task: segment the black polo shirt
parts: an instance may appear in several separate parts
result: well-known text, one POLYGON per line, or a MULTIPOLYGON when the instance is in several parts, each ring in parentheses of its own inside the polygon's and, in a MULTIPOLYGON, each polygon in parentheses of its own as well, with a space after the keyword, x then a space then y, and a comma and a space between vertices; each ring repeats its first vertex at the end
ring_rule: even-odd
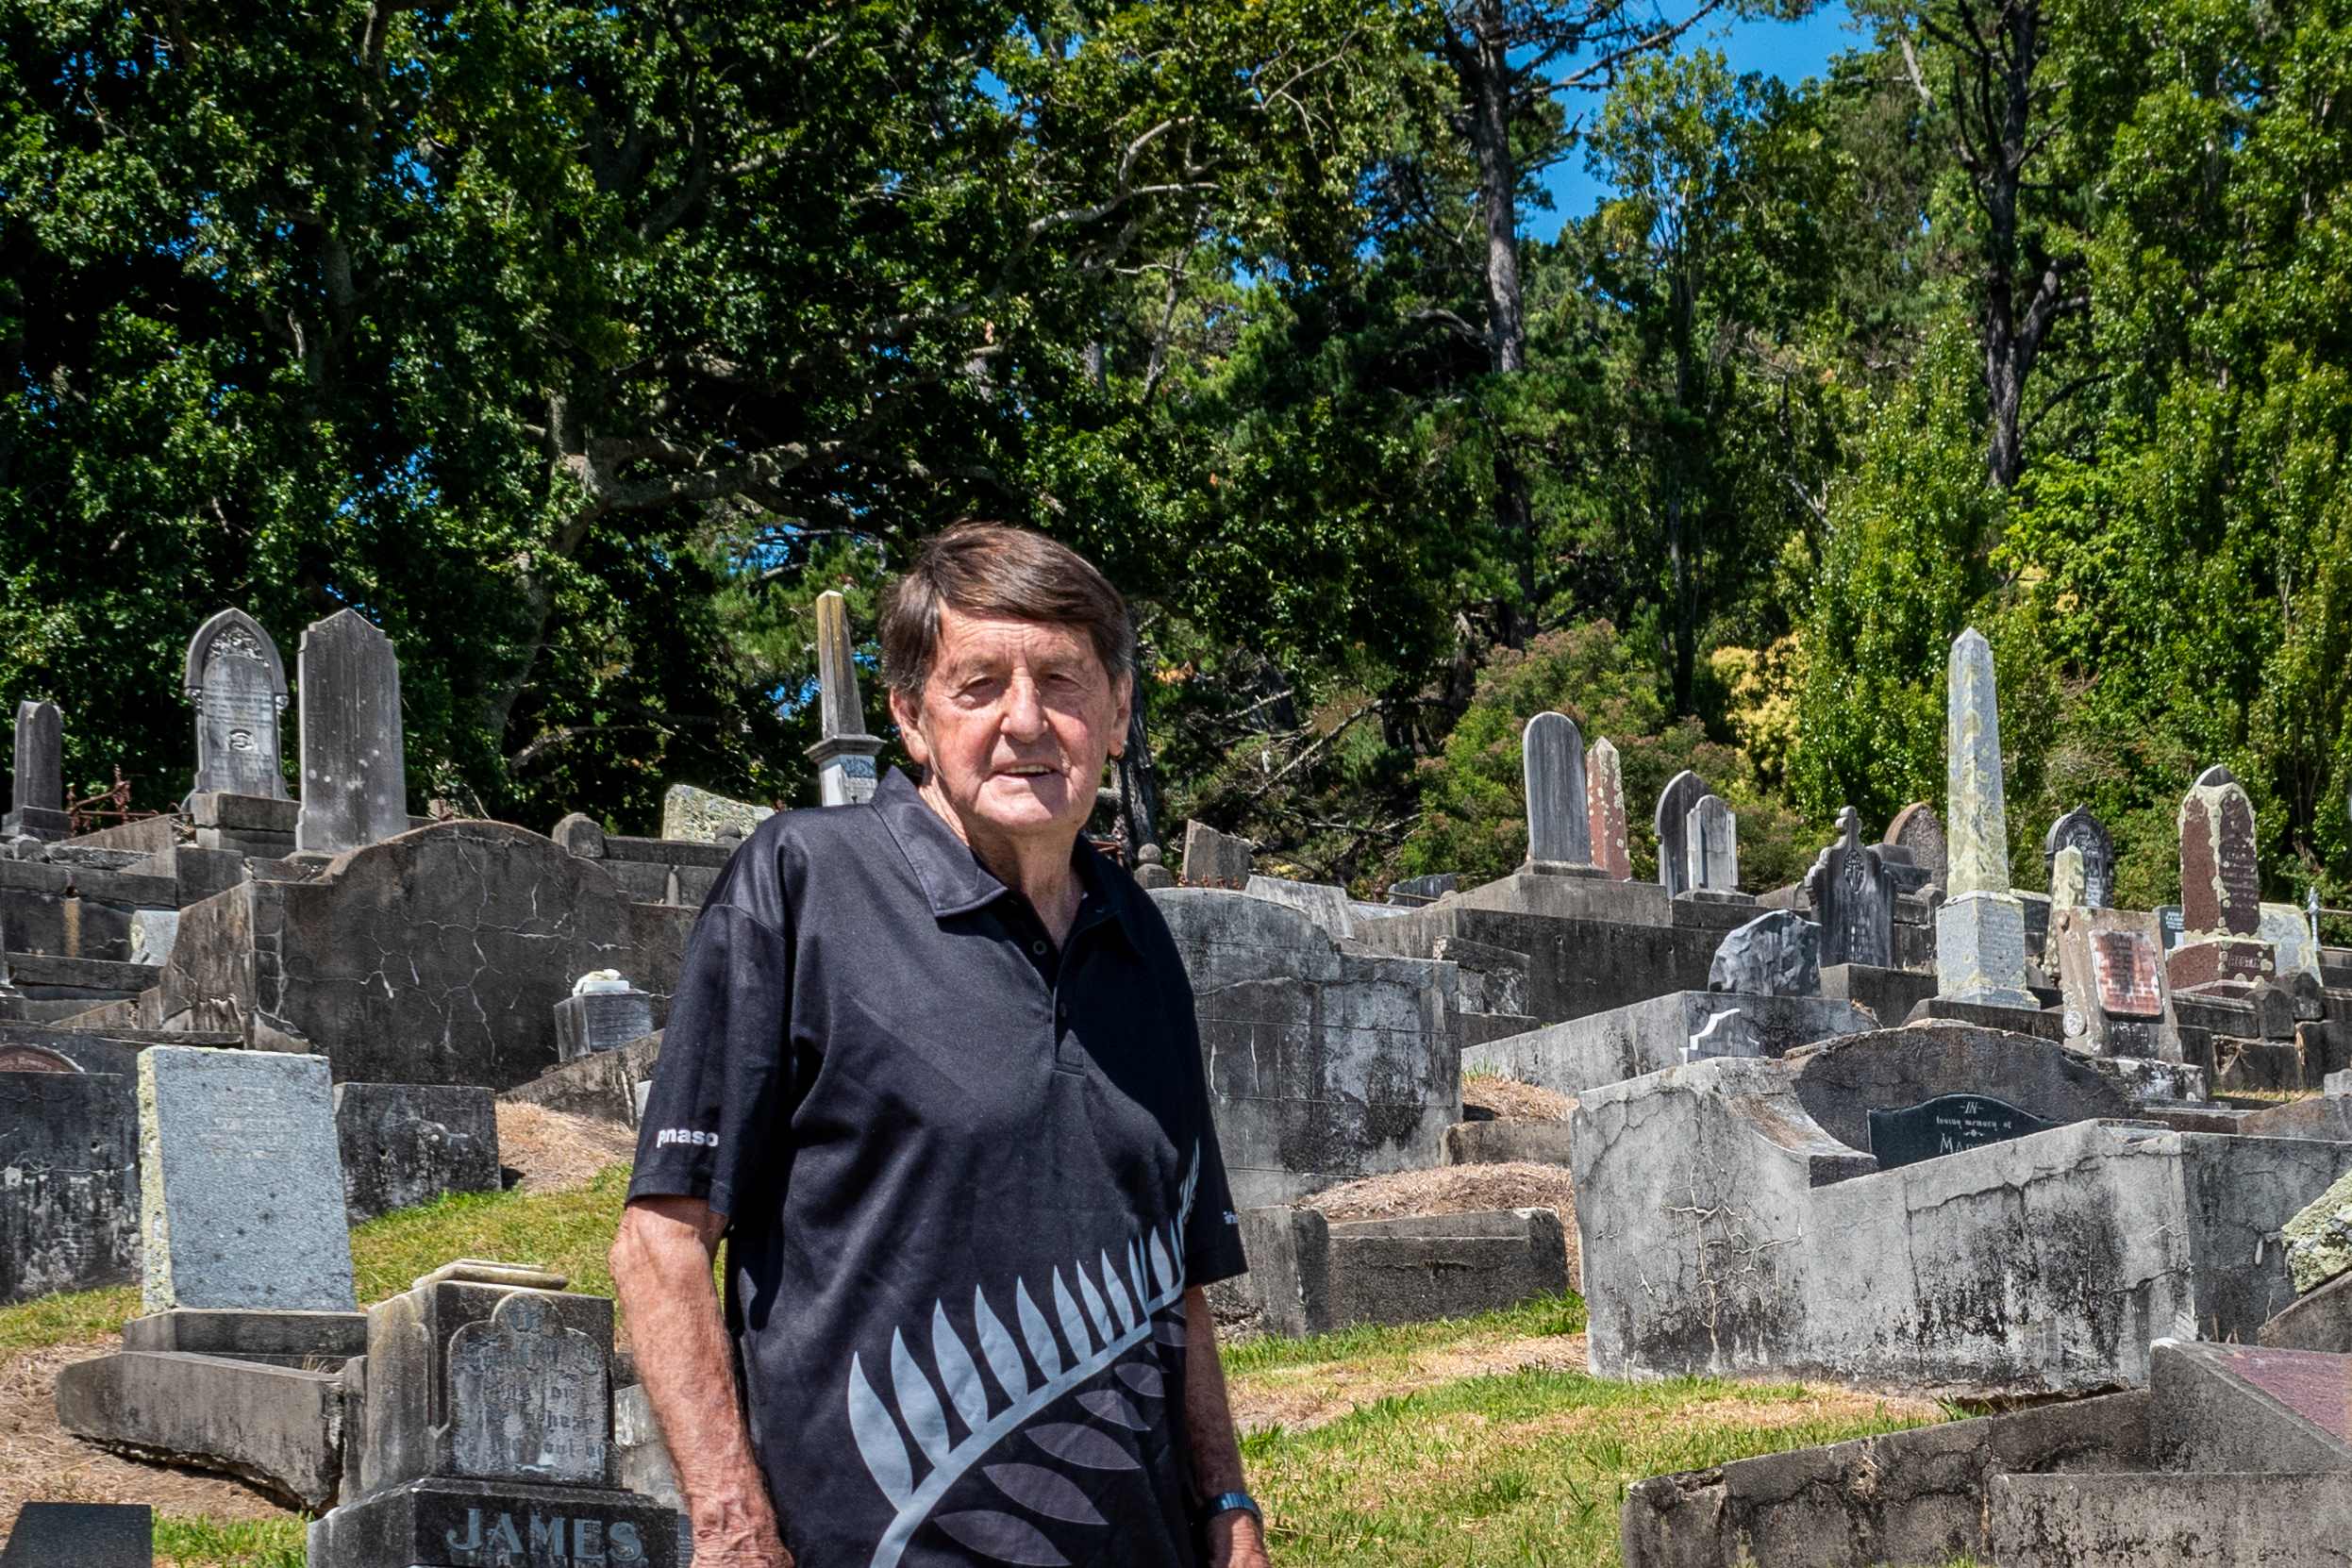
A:
POLYGON ((1208 1100, 1191 990, 1176 946, 1149 897, 1081 840, 1074 855, 1085 896, 1059 951, 1032 909, 987 871, 895 770, 867 805, 778 814, 748 838, 710 893, 691 940, 643 1118, 631 1195, 697 1195, 730 1219, 726 1306, 743 1368, 751 1434, 799 1568, 1015 1563, 1188 1567, 1193 1563, 1183 1405, 1183 1289, 1236 1275, 1244 1266, 1208 1100))

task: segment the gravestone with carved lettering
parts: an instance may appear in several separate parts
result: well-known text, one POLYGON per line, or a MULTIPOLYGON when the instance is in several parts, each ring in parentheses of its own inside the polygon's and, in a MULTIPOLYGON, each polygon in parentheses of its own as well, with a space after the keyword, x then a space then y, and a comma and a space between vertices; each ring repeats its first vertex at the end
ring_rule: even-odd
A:
POLYGON ((1972 626, 1956 638, 1950 651, 1947 679, 1947 831, 1946 898, 1936 914, 1938 995, 1963 1003, 2040 1009, 2027 984, 2026 911, 2010 888, 1996 689, 1992 649, 1972 626))
POLYGON ((1532 865, 1583 869, 1593 865, 1583 738, 1575 723, 1561 713, 1547 711, 1533 716, 1523 729, 1523 771, 1527 828, 1527 861, 1532 865))
POLYGON ((1610 880, 1630 880, 1629 839, 1620 754, 1612 742, 1604 738, 1595 741, 1586 754, 1586 777, 1588 826, 1593 861, 1610 880))
POLYGON ((1882 847, 1900 850, 1908 862, 1921 874, 1924 885, 1943 886, 1947 874, 1948 845, 1943 826, 1931 804, 1917 801, 1902 809, 1891 822, 1882 839, 1882 847))
POLYGON ((2108 828, 2085 807, 2078 805, 2057 820, 2045 835, 2043 846, 2045 868, 2052 868, 2060 850, 2071 847, 2079 854, 2081 861, 2081 905, 2091 909, 2105 909, 2112 906, 2114 851, 2108 828))
POLYGON ((17 835, 44 840, 66 838, 70 828, 62 784, 61 719, 58 707, 49 701, 20 701, 15 713, 11 808, 0 821, 0 837, 17 835))
POLYGON ((2053 906, 2048 942, 2050 972, 2060 992, 2064 1043, 2073 1049, 2101 1056, 2177 1061, 2183 1057, 2165 973, 2159 918, 2148 912, 2053 906))
POLYGON ((262 627, 242 609, 231 608, 217 612, 198 628, 187 649, 182 688, 195 713, 197 763, 191 793, 227 793, 281 801, 288 799, 282 770, 281 716, 288 701, 288 686, 279 651, 262 627))
POLYGON ((356 610, 346 609, 306 628, 298 651, 302 792, 295 831, 297 853, 336 856, 409 831, 399 665, 390 638, 356 610))
POLYGON ((2247 986, 2275 973, 2271 950, 2259 941, 2260 883, 2255 816, 2246 792, 2225 766, 2207 768, 2184 798, 2177 815, 2182 894, 2183 937, 2167 958, 2168 976, 2176 990, 2247 986))
POLYGON ((1870 1150, 1884 1171, 1975 1147, 2013 1140, 2060 1125, 2039 1117, 1988 1095, 1944 1094, 1908 1108, 1869 1109, 1870 1150))
POLYGON ((350 1311, 356 1303, 331 1076, 325 1058, 285 1053, 158 1045, 141 1053, 138 1067, 144 1307, 148 1312, 197 1309, 350 1311))
POLYGON ((1659 861, 1659 880, 1671 896, 1690 890, 1687 851, 1689 813, 1698 801, 1711 792, 1703 779, 1694 771, 1685 770, 1673 777, 1661 792, 1653 817, 1659 861))
POLYGON ((449 1264, 369 1310, 367 1392, 350 1445, 342 1505, 309 1527, 309 1568, 496 1568, 505 1564, 607 1564, 609 1568, 669 1568, 678 1561, 676 1515, 653 1500, 621 1490, 612 1423, 612 1303, 605 1298, 568 1293, 564 1277, 528 1266, 466 1259, 449 1264))
POLYGON ((1859 964, 1893 967, 1895 884, 1878 847, 1861 843, 1859 813, 1849 807, 1840 811, 1840 841, 1820 852, 1802 884, 1821 932, 1821 961, 1824 965, 1859 964))
POLYGON ((1736 816, 1720 797, 1709 792, 1694 803, 1686 819, 1686 892, 1697 895, 1721 895, 1736 893, 1739 876, 1736 816))

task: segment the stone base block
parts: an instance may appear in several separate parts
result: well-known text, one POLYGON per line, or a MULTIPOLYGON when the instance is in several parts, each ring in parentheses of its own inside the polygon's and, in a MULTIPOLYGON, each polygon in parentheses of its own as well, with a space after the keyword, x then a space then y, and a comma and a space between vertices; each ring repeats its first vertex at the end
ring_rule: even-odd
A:
POLYGON ((309 1568, 509 1568, 603 1563, 614 1568, 677 1568, 681 1561, 676 1512, 633 1493, 601 1489, 546 1487, 517 1482, 427 1480, 403 1486, 331 1511, 309 1527, 309 1568))
POLYGON ((56 1395, 58 1423, 67 1430, 120 1452, 233 1474, 292 1506, 316 1510, 333 1500, 341 1478, 343 1389, 340 1370, 323 1371, 183 1352, 125 1351, 69 1365, 58 1376, 56 1395))
POLYGON ((1508 1163, 1549 1164, 1566 1167, 1570 1164, 1570 1124, 1565 1120, 1513 1119, 1463 1122, 1446 1129, 1444 1143, 1445 1163, 1452 1165, 1508 1163))
POLYGON ((1914 1005, 1903 1022, 1906 1026, 1937 1023, 1965 1024, 2027 1035, 2057 1044, 2064 1044, 2063 1019, 2060 1013, 2046 1011, 2037 1005, 2027 1006, 1962 1001, 1940 995, 1927 997, 1914 1005))
POLYGON ((2167 979, 2176 992, 2214 985, 2243 985, 2272 976, 2276 966, 2273 952, 2267 944, 2244 939, 2223 938, 2184 941, 2165 955, 2167 979))
POLYGON ((1242 1225, 1252 1271, 1242 1283, 1247 1301, 1239 1310, 1265 1332, 1295 1337, 1365 1325, 1421 1322, 1501 1309, 1534 1297, 1571 1289, 1565 1234, 1560 1216, 1547 1208, 1330 1224, 1318 1212, 1276 1206, 1244 1211, 1242 1225))
POLYGON ((71 817, 65 811, 35 807, 22 807, 0 815, 0 837, 22 836, 55 842, 70 836, 71 817))
POLYGON ((2352 1565, 2352 1475, 2131 1474, 1998 1476, 1990 1491, 1990 1531, 1993 1560, 1997 1565, 2062 1564, 2067 1568, 2184 1568, 2258 1563, 2352 1565))
POLYGON ((1521 874, 1601 878, 1608 876, 1605 868, 1591 863, 1552 860, 1530 860, 1522 863, 1521 874))
MULTIPOLYGON (((1873 1020, 1850 1003, 1813 996, 1777 996, 1694 990, 1676 992, 1463 1050, 1462 1064, 1571 1095, 1683 1063, 1694 1038, 1725 1012, 1739 1011, 1742 1037, 1752 1040, 1758 1054, 1775 1057, 1809 1044, 1870 1029, 1873 1020)), ((1700 1055, 1749 1054, 1702 1046, 1700 1055)))
POLYGON ((1934 995, 1937 983, 1934 975, 1909 969, 1852 963, 1822 966, 1822 994, 1827 998, 1844 1000, 1868 1009, 1882 1025, 1894 1026, 1909 1017, 1916 1004, 1934 995))
POLYGON ((536 1104, 568 1114, 587 1116, 626 1126, 638 1126, 636 1084, 649 1078, 659 1059, 661 1038, 658 1032, 615 1051, 601 1052, 561 1064, 531 1081, 505 1092, 498 1097, 509 1102, 536 1104))
POLYGON ((2010 893, 1971 892, 1949 898, 1938 910, 1936 922, 1936 967, 1939 995, 1955 1001, 2033 1009, 2040 1005, 2027 989, 2026 967, 2027 954, 2024 903, 2010 893))
POLYGON ((361 1311, 323 1311, 176 1309, 130 1319, 123 1327, 124 1349, 141 1352, 178 1352, 275 1363, 317 1365, 366 1354, 367 1314, 361 1311))

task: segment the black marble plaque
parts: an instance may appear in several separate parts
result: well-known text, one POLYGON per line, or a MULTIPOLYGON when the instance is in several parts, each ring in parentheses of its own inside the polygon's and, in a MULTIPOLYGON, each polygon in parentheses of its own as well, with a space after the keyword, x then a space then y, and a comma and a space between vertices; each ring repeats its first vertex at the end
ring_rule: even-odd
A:
POLYGON ((1907 1108, 1893 1109, 1871 1109, 1868 1113, 1872 1152, 1882 1169, 1891 1169, 1990 1143, 2010 1141, 2062 1124, 2035 1116, 1991 1096, 1946 1094, 1907 1108))
POLYGON ((152 1561, 153 1513, 149 1506, 38 1501, 25 1503, 17 1516, 6 1552, 0 1555, 0 1568, 148 1568, 152 1561))

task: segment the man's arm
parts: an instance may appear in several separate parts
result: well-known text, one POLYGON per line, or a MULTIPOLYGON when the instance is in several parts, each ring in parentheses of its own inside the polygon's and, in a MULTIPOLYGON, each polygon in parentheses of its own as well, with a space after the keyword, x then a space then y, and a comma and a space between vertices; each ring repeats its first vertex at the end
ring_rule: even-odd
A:
MULTIPOLYGON (((1214 1320, 1203 1289, 1193 1286, 1185 1293, 1186 1340, 1185 1407, 1195 1491, 1204 1498, 1246 1489, 1237 1434, 1233 1425, 1214 1320)), ((1213 1517, 1208 1526, 1212 1568, 1267 1568, 1268 1561, 1261 1526, 1247 1511, 1233 1510, 1213 1517)))
POLYGON ((711 1277, 716 1249, 726 1222, 699 1198, 643 1196, 627 1205, 609 1259, 619 1300, 626 1315, 637 1365, 688 1503, 697 1568, 792 1568, 749 1440, 737 1392, 733 1363, 711 1277))

